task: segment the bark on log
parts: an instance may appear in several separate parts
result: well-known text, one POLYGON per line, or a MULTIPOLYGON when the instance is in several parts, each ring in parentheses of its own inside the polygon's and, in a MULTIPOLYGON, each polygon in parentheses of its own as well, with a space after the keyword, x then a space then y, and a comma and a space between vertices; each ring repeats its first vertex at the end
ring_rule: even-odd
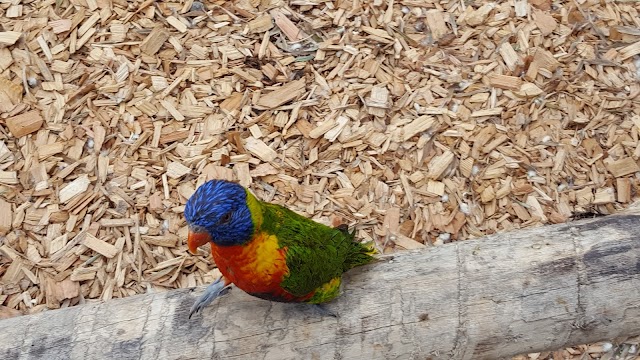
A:
POLYGON ((322 316, 308 306, 276 303, 253 298, 236 289, 190 320, 186 318, 189 308, 202 289, 188 289, 136 296, 0 321, 0 359, 201 359, 205 358, 294 359, 491 359, 640 334, 640 216, 628 213, 501 234, 397 255, 393 261, 382 262, 352 271, 346 275, 343 295, 327 307, 339 317, 322 316))

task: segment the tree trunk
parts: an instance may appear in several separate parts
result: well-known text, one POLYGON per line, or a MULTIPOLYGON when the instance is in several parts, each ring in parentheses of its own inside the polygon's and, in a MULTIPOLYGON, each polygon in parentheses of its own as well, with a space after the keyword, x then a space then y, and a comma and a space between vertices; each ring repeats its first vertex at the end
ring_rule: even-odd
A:
POLYGON ((346 274, 343 295, 326 307, 339 317, 324 316, 307 305, 275 303, 253 298, 236 288, 189 321, 188 309, 203 289, 186 289, 138 296, 18 317, 0 321, 0 359, 198 359, 211 358, 312 359, 491 359, 640 334, 640 217, 631 211, 623 214, 499 234, 478 240, 463 241, 421 251, 404 252, 388 260, 353 270, 346 274))

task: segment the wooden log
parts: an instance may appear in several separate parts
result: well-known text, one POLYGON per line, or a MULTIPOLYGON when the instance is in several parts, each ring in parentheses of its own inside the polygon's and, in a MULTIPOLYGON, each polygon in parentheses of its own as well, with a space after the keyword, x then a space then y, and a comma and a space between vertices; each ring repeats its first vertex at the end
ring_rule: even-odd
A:
POLYGON ((477 240, 458 242, 424 250, 411 251, 347 273, 342 296, 327 306, 338 317, 323 316, 307 305, 275 303, 254 298, 236 289, 190 320, 186 317, 190 306, 203 289, 186 289, 142 295, 0 320, 0 359, 188 359, 215 358, 320 359, 491 359, 640 334, 640 214, 634 212, 500 234, 477 240))

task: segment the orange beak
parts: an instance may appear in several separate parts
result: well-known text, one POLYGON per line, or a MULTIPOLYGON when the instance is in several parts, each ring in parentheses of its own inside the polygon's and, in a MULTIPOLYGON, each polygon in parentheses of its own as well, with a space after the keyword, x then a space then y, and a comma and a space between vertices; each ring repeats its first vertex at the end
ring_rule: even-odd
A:
POLYGON ((187 242, 190 254, 197 255, 197 249, 202 246, 208 243, 211 239, 210 235, 206 232, 196 232, 190 229, 188 234, 188 238, 187 242))

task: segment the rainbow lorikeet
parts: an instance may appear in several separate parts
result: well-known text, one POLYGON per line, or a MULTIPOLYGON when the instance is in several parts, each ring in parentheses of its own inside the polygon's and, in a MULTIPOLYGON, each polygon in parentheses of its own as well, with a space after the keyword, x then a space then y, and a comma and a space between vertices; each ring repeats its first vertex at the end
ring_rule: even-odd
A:
POLYGON ((189 318, 226 291, 232 283, 249 294, 263 299, 282 302, 301 302, 319 304, 330 301, 339 295, 342 274, 351 268, 373 262, 375 250, 372 246, 354 241, 355 232, 349 233, 345 225, 334 228, 316 222, 281 206, 260 201, 240 184, 222 180, 210 180, 199 187, 186 203, 184 214, 189 227, 188 246, 191 253, 195 253, 198 247, 210 242, 212 257, 223 276, 211 284, 192 307, 189 318))

